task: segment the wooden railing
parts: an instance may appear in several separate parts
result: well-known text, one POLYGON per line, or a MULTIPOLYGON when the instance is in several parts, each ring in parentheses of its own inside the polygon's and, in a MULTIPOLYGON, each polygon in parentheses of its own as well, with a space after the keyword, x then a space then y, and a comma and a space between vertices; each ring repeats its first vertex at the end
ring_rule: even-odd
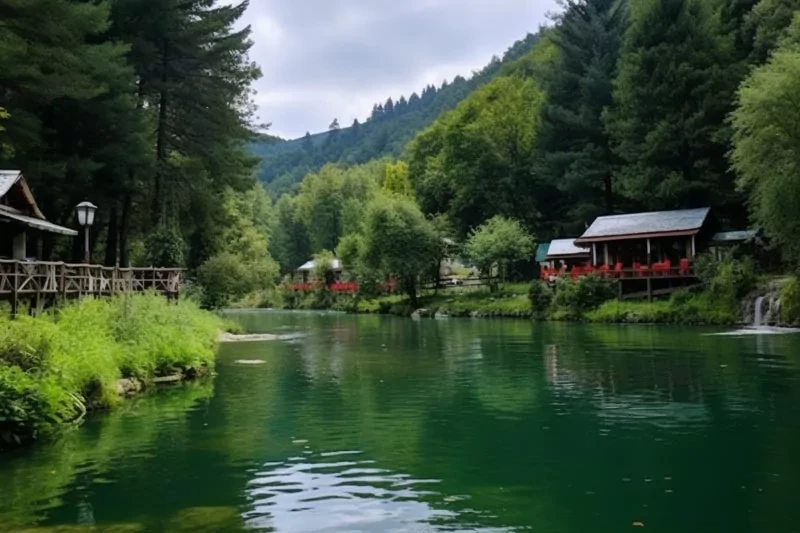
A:
POLYGON ((0 296, 6 298, 10 297, 53 296, 111 295, 119 293, 154 291, 170 296, 176 296, 180 293, 182 269, 173 268, 123 268, 94 265, 28 261, 0 260, 0 296))

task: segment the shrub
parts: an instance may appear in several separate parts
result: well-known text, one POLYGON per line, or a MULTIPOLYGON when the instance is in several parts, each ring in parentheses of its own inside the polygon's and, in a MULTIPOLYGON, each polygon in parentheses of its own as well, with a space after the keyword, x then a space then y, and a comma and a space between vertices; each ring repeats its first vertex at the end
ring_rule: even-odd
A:
POLYGON ((796 324, 800 323, 800 281, 797 277, 793 277, 782 286, 780 294, 781 310, 781 320, 786 323, 792 324, 796 324))
POLYGON ((717 297, 725 300, 731 307, 735 307, 740 299, 745 297, 755 287, 756 279, 753 262, 750 258, 736 259, 729 254, 719 260, 709 252, 698 257, 695 264, 697 274, 708 290, 717 297))
POLYGON ((21 314, 16 320, 0 316, 0 446, 32 439, 74 418, 87 408, 105 408, 118 402, 117 381, 120 377, 137 377, 146 382, 156 376, 180 371, 190 373, 213 364, 217 337, 225 325, 221 319, 200 309, 192 302, 170 303, 159 294, 120 297, 108 300, 85 299, 66 306, 55 313, 33 318, 21 314))
POLYGON ((617 282, 603 279, 598 276, 592 275, 582 277, 575 282, 565 278, 559 278, 556 283, 555 296, 553 300, 554 312, 558 312, 563 319, 580 319, 587 312, 595 309, 605 302, 614 298, 617 292, 616 287, 617 282))
POLYGON ((529 296, 531 304, 531 309, 533 318, 539 320, 546 318, 549 309, 553 300, 553 293, 548 284, 537 280, 532 282, 529 291, 529 296))
POLYGON ((186 252, 186 245, 179 229, 173 226, 169 226, 155 231, 148 237, 146 245, 146 259, 150 266, 163 267, 174 267, 184 264, 186 252))
POLYGON ((83 410, 80 400, 58 384, 54 376, 35 377, 18 367, 6 365, 0 362, 0 449, 6 448, 33 440, 44 434, 51 432, 55 427, 75 419, 83 410))

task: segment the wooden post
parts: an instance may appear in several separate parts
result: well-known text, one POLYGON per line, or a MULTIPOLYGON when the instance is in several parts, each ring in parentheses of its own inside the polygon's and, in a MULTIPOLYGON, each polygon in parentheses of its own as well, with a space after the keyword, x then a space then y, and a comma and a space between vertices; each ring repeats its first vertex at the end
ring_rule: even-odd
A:
POLYGON ((597 266, 597 250, 596 243, 592 243, 592 264, 593 266, 597 266))
POLYGON ((15 262, 14 264, 12 290, 11 310, 12 316, 16 316, 18 309, 18 271, 19 263, 15 262))
POLYGON ((696 255, 696 242, 695 235, 692 235, 691 244, 691 254, 693 260, 696 255))
POLYGON ((66 284, 66 264, 61 262, 60 269, 61 267, 60 278, 60 290, 62 298, 62 303, 66 302, 67 297, 66 284))
POLYGON ((647 263, 648 267, 650 266, 651 262, 651 242, 649 238, 648 238, 646 242, 647 242, 647 263))
POLYGON ((608 243, 604 243, 604 253, 605 265, 609 265, 609 254, 608 243))

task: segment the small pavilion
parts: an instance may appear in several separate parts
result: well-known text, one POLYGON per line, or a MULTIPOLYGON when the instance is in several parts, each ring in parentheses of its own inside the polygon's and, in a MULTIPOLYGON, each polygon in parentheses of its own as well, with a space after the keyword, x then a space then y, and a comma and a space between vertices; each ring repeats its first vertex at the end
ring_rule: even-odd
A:
POLYGON ((76 236, 79 232, 52 223, 47 220, 39 208, 31 191, 22 173, 15 170, 0 170, 0 258, 23 260, 29 259, 28 240, 36 238, 38 233, 44 232, 70 236, 76 236))
POLYGON ((605 265, 610 268, 620 265, 625 269, 651 269, 655 266, 669 270, 691 262, 697 254, 698 244, 709 239, 711 235, 710 208, 692 209, 606 216, 598 217, 584 234, 575 241, 576 245, 586 248, 591 254, 592 265, 596 267, 605 265))

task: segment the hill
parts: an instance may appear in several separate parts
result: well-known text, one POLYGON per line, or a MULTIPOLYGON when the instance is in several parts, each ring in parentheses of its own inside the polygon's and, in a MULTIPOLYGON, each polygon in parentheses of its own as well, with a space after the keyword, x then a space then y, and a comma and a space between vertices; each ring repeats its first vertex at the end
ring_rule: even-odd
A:
POLYGON ((256 142, 251 145, 251 152, 262 160, 259 171, 259 178, 274 195, 292 191, 307 173, 318 171, 325 163, 338 162, 350 165, 364 163, 375 158, 400 155, 410 140, 442 114, 454 108, 476 89, 486 84, 513 62, 529 53, 539 40, 539 34, 529 34, 508 49, 501 59, 496 57, 485 67, 468 78, 460 76, 438 88, 431 85, 424 88, 420 94, 414 93, 407 98, 402 96, 396 102, 390 98, 384 103, 375 105, 368 120, 362 124, 356 121, 350 126, 342 128, 336 124, 328 131, 315 134, 309 134, 299 139, 284 141, 269 140, 256 142))

